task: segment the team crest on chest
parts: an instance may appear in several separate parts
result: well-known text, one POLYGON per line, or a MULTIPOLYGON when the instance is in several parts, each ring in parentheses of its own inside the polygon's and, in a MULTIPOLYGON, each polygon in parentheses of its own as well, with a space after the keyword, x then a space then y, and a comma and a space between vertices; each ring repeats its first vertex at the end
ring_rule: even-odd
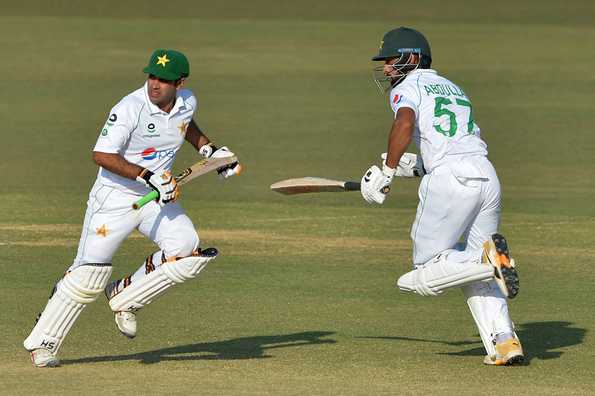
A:
POLYGON ((189 122, 183 121, 178 127, 179 130, 181 135, 185 135, 189 124, 189 122))

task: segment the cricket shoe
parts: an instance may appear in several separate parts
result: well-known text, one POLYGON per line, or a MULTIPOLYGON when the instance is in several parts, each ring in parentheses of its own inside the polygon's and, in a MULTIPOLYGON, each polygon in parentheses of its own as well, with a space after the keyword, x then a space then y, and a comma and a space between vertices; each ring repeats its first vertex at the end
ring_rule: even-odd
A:
POLYGON ((126 311, 115 312, 115 322, 119 331, 127 337, 131 339, 135 338, 137 331, 137 327, 136 314, 132 312, 126 311))
POLYGON ((515 263, 514 259, 510 257, 506 239, 500 234, 492 234, 490 239, 484 243, 483 248, 482 263, 491 264, 495 269, 495 280, 504 295, 510 299, 515 298, 519 291, 519 278, 515 267, 515 263))
POLYGON ((496 356, 485 356, 484 360, 484 364, 489 365, 504 366, 521 364, 524 360, 524 356, 522 347, 517 337, 516 336, 495 345, 496 352, 496 356))
MULTIPOLYGON (((119 331, 127 337, 131 339, 136 336, 137 330, 136 314, 132 312, 126 311, 115 312, 115 322, 119 331)), ((117 280, 108 284, 105 289, 105 294, 108 300, 108 301, 112 298, 117 294, 122 291, 124 282, 121 280, 117 280)))
POLYGON ((58 358, 51 352, 47 349, 43 348, 38 348, 30 351, 31 361, 35 367, 56 367, 60 365, 58 358))

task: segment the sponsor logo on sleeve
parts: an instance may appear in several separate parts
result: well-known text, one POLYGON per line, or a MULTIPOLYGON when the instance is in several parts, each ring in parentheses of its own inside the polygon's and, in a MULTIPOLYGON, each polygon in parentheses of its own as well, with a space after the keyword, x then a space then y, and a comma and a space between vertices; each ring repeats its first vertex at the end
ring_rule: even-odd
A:
POLYGON ((396 94, 395 94, 393 98, 393 104, 398 104, 402 101, 403 97, 402 95, 396 94))
POLYGON ((101 131, 100 136, 103 137, 107 136, 109 128, 114 125, 114 123, 117 119, 117 115, 114 113, 112 113, 109 117, 101 131))
POLYGON ((114 125, 114 124, 117 119, 117 115, 114 113, 112 113, 108 118, 108 120, 106 122, 106 127, 110 127, 110 126, 114 125))

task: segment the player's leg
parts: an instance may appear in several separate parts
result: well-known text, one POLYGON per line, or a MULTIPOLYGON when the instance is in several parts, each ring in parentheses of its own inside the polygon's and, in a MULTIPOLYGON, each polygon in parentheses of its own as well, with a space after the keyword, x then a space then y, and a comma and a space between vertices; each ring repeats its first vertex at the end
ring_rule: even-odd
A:
POLYGON ((422 178, 419 189, 419 203, 417 208, 416 217, 411 229, 411 236, 413 243, 413 266, 423 265, 444 251, 453 248, 478 214, 481 207, 481 182, 476 180, 463 183, 454 176, 448 167, 442 166, 422 178))
POLYGON ((93 264, 89 263, 78 267, 68 272, 56 285, 44 310, 40 315, 36 324, 31 332, 24 342, 24 347, 31 352, 31 357, 34 364, 39 367, 50 367, 58 365, 56 355, 65 337, 86 305, 94 301, 103 290, 109 279, 112 269, 111 264, 93 264))
POLYGON ((421 265, 417 265, 415 269, 403 275, 398 279, 397 284, 400 290, 415 293, 424 296, 436 296, 441 294, 448 289, 459 288, 472 283, 489 280, 494 278, 494 267, 480 262, 479 255, 473 259, 469 254, 462 255, 457 251, 453 249, 447 249, 434 258, 421 265))
MULTIPOLYGON (((487 353, 485 363, 490 364, 510 364, 522 361, 523 353, 521 345, 514 331, 514 327, 509 315, 507 300, 495 279, 488 282, 479 282, 468 285, 462 288, 464 294, 487 353)), ((482 252, 483 260, 490 256, 494 257, 496 252, 490 252, 496 245, 493 238, 497 231, 500 218, 500 185, 495 171, 487 159, 483 165, 491 180, 483 185, 484 203, 476 219, 470 226, 466 236, 467 243, 466 251, 477 252, 482 252)), ((504 239, 497 242, 500 249, 507 243, 504 239)), ((506 255, 508 258, 508 247, 506 246, 506 255)))
POLYGON ((30 351, 34 365, 41 367, 58 365, 56 355, 65 337, 86 305, 96 299, 108 282, 112 271, 111 260, 115 251, 128 234, 135 228, 135 224, 117 209, 120 205, 118 193, 109 188, 98 186, 93 188, 90 194, 77 256, 74 262, 65 275, 56 285, 44 310, 39 314, 36 324, 24 343, 25 348, 30 351))
POLYGON ((415 292, 422 295, 437 295, 447 289, 494 277, 494 269, 480 263, 480 252, 464 254, 452 249, 477 215, 481 207, 481 181, 475 180, 462 182, 453 175, 448 167, 440 167, 424 177, 420 186, 419 193, 420 202, 411 233, 414 247, 413 258, 415 269, 400 277, 396 284, 401 290, 415 292))
POLYGON ((435 296, 451 288, 460 287, 479 281, 493 281, 509 298, 513 298, 518 291, 518 278, 514 264, 514 259, 509 257, 506 241, 502 235, 495 233, 485 242, 483 247, 478 249, 472 248, 463 250, 447 249, 427 262, 421 265, 416 265, 415 269, 405 274, 398 279, 397 285, 401 290, 413 292, 426 296, 435 296))
POLYGON ((111 309, 115 312, 115 319, 119 330, 125 335, 132 339, 136 334, 136 317, 135 312, 147 305, 167 291, 172 286, 186 281, 197 276, 207 263, 216 257, 217 253, 216 249, 211 248, 202 250, 198 249, 199 239, 192 223, 177 203, 167 204, 162 210, 151 204, 147 205, 142 209, 147 211, 139 227, 139 231, 146 235, 158 244, 161 249, 149 256, 135 273, 122 279, 113 282, 105 289, 111 309))

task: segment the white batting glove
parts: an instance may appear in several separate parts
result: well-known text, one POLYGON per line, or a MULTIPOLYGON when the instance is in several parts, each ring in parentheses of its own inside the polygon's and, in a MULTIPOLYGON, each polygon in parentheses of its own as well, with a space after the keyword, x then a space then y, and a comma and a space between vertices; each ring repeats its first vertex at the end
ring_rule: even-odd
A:
POLYGON ((387 195, 390 191, 390 185, 395 174, 395 169, 389 167, 384 164, 382 170, 375 165, 371 166, 364 174, 361 181, 361 193, 365 201, 371 204, 373 203, 382 204, 386 198, 387 195))
MULTIPOLYGON (((221 178, 225 179, 240 173, 242 169, 241 165, 236 160, 236 162, 217 169, 217 171, 221 178)), ((234 156, 235 154, 229 150, 225 145, 215 151, 211 154, 210 158, 224 158, 234 156)))
MULTIPOLYGON (((395 176, 402 177, 422 177, 426 174, 421 156, 413 153, 405 152, 400 159, 396 169, 395 176)), ((382 153, 381 155, 382 163, 385 164, 387 156, 387 153, 382 153)))
POLYGON ((178 198, 180 193, 179 190, 178 185, 175 179, 169 171, 164 171, 157 173, 152 172, 147 169, 143 169, 137 177, 137 181, 141 182, 158 193, 157 203, 162 207, 170 202, 174 202, 178 198))

